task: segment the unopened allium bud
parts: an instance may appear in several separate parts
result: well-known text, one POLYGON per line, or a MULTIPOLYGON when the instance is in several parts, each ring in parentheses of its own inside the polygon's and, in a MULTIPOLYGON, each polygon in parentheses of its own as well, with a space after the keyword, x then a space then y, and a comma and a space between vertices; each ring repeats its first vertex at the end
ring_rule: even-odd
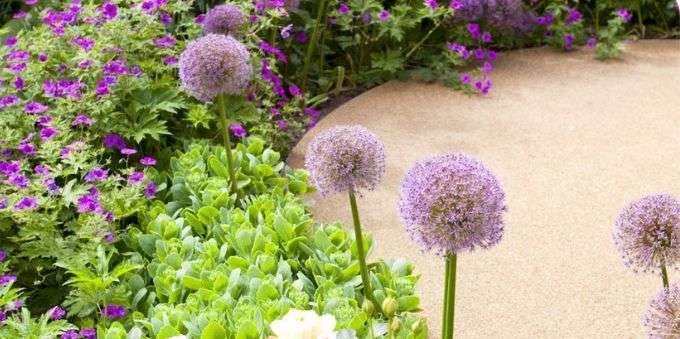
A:
POLYGON ((390 323, 390 330, 395 334, 399 332, 401 328, 401 321, 396 317, 392 319, 390 323))
POLYGON ((367 299, 365 299, 362 306, 363 311, 366 313, 368 317, 371 317, 373 314, 375 310, 375 307, 371 301, 367 299))
POLYGON ((388 298, 385 298, 382 304, 382 308, 385 315, 389 318, 393 317, 396 313, 399 305, 398 304, 397 300, 391 297, 386 297, 388 298))

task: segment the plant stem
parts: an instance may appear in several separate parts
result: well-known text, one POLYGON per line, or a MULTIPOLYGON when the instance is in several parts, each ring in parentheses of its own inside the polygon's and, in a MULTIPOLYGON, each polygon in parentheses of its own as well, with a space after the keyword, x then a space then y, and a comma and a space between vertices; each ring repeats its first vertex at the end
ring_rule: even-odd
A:
POLYGON ((364 247, 363 238, 354 189, 350 187, 349 193, 349 197, 353 220, 354 230, 359 260, 361 276, 363 284, 364 296, 373 303, 376 309, 382 312, 381 307, 377 302, 372 292, 366 261, 366 252, 364 247))
POLYGON ((450 270, 451 267, 445 263, 445 274, 444 299, 442 315, 442 339, 446 339, 446 335, 448 332, 448 325, 447 320, 449 303, 447 302, 450 298, 449 292, 450 279, 448 278, 451 273, 450 270))
POLYGON ((446 297, 444 309, 444 319, 442 335, 442 339, 453 339, 454 335, 454 325, 455 303, 456 266, 457 260, 456 254, 450 254, 446 256, 446 272, 445 283, 446 289, 445 293, 446 297))
POLYGON ((231 194, 237 193, 237 185, 232 153, 232 149, 231 145, 229 128, 226 116, 226 105, 225 94, 220 94, 217 98, 216 107, 217 105, 218 114, 222 128, 222 133, 224 145, 226 150, 227 160, 227 164, 229 175, 230 182, 231 186, 231 194))
POLYGON ((434 31, 438 28, 442 21, 439 21, 429 32, 419 41, 418 42, 405 56, 404 60, 407 61, 411 55, 413 53, 425 42, 434 31))
POLYGON ((662 264, 661 267, 661 276, 664 289, 669 287, 669 285, 667 270, 665 264, 662 264))
POLYGON ((319 32, 322 26, 325 26, 325 10, 326 0, 320 0, 319 3, 315 26, 306 51, 304 61, 301 77, 302 79, 301 87, 303 92, 306 92, 307 88, 307 84, 309 68, 311 63, 311 58, 316 46, 318 39, 319 32))

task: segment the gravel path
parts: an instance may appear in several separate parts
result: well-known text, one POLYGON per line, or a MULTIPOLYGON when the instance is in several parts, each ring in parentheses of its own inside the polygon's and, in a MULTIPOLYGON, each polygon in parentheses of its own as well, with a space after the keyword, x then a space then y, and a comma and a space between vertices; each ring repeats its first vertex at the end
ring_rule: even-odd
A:
MULTIPOLYGON (((629 272, 623 266, 612 241, 613 223, 620 209, 633 200, 650 193, 663 192, 680 195, 680 41, 637 41, 626 46, 623 59, 607 63, 595 60, 592 51, 556 53, 547 49, 530 49, 502 54, 493 75, 495 87, 489 97, 469 97, 441 86, 416 83, 392 82, 364 93, 334 111, 300 142, 288 161, 294 166, 301 166, 308 141, 320 131, 338 124, 360 124, 374 131, 386 145, 388 166, 384 183, 376 190, 367 194, 358 202, 364 227, 376 237, 375 257, 402 257, 414 262, 422 278, 418 286, 433 338, 439 336, 443 289, 443 260, 420 252, 404 231, 396 208, 400 179, 414 161, 436 154, 461 151, 477 157, 496 173, 506 189, 508 210, 505 237, 497 247, 481 252, 464 253, 459 257, 456 314, 456 338, 642 338, 641 317, 647 303, 661 285, 660 277, 629 272)), ((348 228, 352 224, 346 195, 325 198, 310 196, 316 218, 320 222, 342 221, 348 228)), ((670 272, 671 280, 680 280, 680 273, 670 272)))

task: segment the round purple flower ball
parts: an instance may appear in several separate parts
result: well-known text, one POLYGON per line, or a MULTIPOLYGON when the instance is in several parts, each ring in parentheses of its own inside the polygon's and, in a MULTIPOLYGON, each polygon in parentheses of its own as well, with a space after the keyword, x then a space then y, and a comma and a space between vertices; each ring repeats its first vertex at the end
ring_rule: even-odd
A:
POLYGON ((308 147, 304 166, 309 170, 311 183, 324 195, 335 192, 343 192, 351 189, 356 190, 364 189, 373 190, 381 180, 385 171, 385 152, 383 144, 378 140, 377 136, 365 128, 358 126, 339 126, 323 131, 312 140, 308 147))
POLYGON ((411 237, 426 250, 433 250, 440 255, 455 254, 462 251, 475 249, 476 247, 487 248, 496 244, 502 239, 504 227, 505 195, 499 181, 481 162, 462 154, 452 154, 435 157, 415 164, 407 173, 402 181, 399 207, 401 216, 411 237))
POLYGON ((250 63, 250 54, 244 45, 230 36, 214 34, 209 34, 189 43, 180 57, 179 64, 179 75, 184 89, 191 95, 203 102, 208 102, 212 100, 218 95, 223 93, 230 94, 239 94, 249 83, 252 71, 250 63))
POLYGON ((668 267, 676 266, 680 261, 680 201, 668 195, 659 194, 645 197, 632 203, 621 212, 615 224, 614 241, 626 266, 637 272, 658 272, 662 264, 668 267))
POLYGON ((643 326, 647 334, 648 338, 670 339, 680 337, 680 284, 676 283, 666 288, 661 289, 657 294, 650 302, 646 312, 643 318, 643 326))
POLYGON ((203 24, 204 32, 208 34, 212 33, 216 34, 233 35, 237 35, 246 22, 246 18, 239 6, 228 4, 224 4, 216 6, 207 12, 203 24))

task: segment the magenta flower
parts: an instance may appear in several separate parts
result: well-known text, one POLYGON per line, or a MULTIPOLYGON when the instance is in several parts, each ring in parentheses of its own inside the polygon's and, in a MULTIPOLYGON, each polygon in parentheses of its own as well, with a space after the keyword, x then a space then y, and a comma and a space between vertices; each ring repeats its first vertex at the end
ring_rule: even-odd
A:
POLYGON ((16 275, 12 274, 7 274, 0 276, 0 286, 3 286, 12 283, 17 279, 16 275))
POLYGON ((73 126, 90 126, 94 123, 93 119, 86 115, 80 114, 75 117, 71 124, 73 126))
POLYGON ((245 137, 247 133, 245 129, 241 124, 237 123, 234 123, 229 126, 229 128, 230 130, 233 135, 238 138, 243 138, 245 137))
POLYGON ((551 26, 554 21, 554 15, 551 13, 547 13, 543 15, 536 18, 536 24, 540 26, 551 26))
POLYGON ((569 50, 573 48, 573 44, 575 40, 575 38, 573 34, 569 33, 564 36, 564 48, 567 50, 569 50))
POLYGON ((289 93, 293 96, 298 97, 302 96, 302 92, 298 86, 294 84, 292 84, 288 87, 289 93))
POLYGON ((127 145, 125 141, 120 135, 115 133, 111 133, 104 136, 103 141, 104 146, 109 149, 116 149, 121 150, 119 149, 127 148, 127 145))
POLYGON ((42 63, 46 62, 48 60, 48 56, 46 54, 42 54, 42 53, 38 55, 38 61, 42 63))
POLYGON ((567 16, 565 20, 566 25, 572 25, 577 23, 581 21, 582 19, 582 14, 575 8, 570 8, 567 14, 567 16))
POLYGON ((461 0, 451 0, 450 4, 450 8, 454 9, 455 10, 459 10, 463 8, 464 6, 461 0))
POLYGON ((120 151, 121 154, 127 156, 133 155, 137 153, 137 150, 130 148, 122 148, 120 151))
POLYGON ((39 102, 32 101, 27 103, 24 107, 24 111, 29 114, 37 114, 42 113, 48 110, 48 106, 45 105, 39 102))
POLYGON ((426 250, 433 250, 441 255, 455 254, 462 251, 472 250, 478 247, 487 248, 496 244, 501 240, 503 232, 505 205, 505 195, 497 179, 481 162, 462 154, 452 154, 432 158, 418 163, 407 172, 401 184, 400 212, 408 234, 426 250))
POLYGON ((0 263, 4 262, 6 260, 7 256, 5 251, 1 249, 0 250, 0 263))
POLYGON ((381 180, 385 171, 385 153, 384 146, 373 133, 361 126, 338 126, 322 132, 314 138, 309 145, 305 159, 305 166, 310 172, 310 180, 319 190, 324 195, 352 190, 374 189, 381 180))
POLYGON ((83 179, 87 182, 94 182, 106 180, 108 177, 108 170, 104 169, 100 167, 98 167, 89 171, 83 179))
POLYGON ((56 136, 59 132, 56 128, 50 127, 45 127, 40 130, 40 137, 43 142, 47 141, 56 136))
POLYGON ((381 22, 387 22, 390 18, 390 12, 387 10, 383 9, 379 14, 379 16, 378 17, 381 22))
POLYGON ((168 26, 172 24, 173 20, 172 16, 168 12, 162 11, 159 15, 159 20, 163 25, 168 26))
POLYGON ((27 156, 31 157, 36 155, 37 150, 36 146, 30 143, 22 143, 17 146, 17 149, 23 154, 27 156))
POLYGON ((490 32, 486 32, 486 31, 482 34, 481 38, 484 43, 491 43, 492 41, 492 36, 490 32))
POLYGON ((154 41, 155 46, 162 49, 165 48, 170 48, 175 46, 176 44, 176 39, 170 35, 166 35, 164 36, 155 38, 154 41))
POLYGON ((295 39, 297 43, 301 44, 305 44, 308 40, 308 35, 307 33, 303 31, 300 31, 295 33, 295 39))
POLYGON ((475 87, 480 94, 487 95, 489 92, 492 86, 492 84, 491 80, 486 79, 488 80, 480 80, 476 82, 475 83, 475 87))
POLYGON ((629 23, 632 18, 633 15, 632 14, 627 8, 619 8, 616 13, 622 20, 625 23, 629 23))
POLYGON ((424 0, 424 4, 428 7, 434 10, 435 9, 438 7, 438 3, 437 0, 424 0))
POLYGON ((13 19, 17 20, 21 20, 25 18, 27 16, 27 12, 23 10, 19 10, 13 15, 13 19))
POLYGON ((53 320, 58 320, 63 319, 66 314, 66 311, 62 308, 60 306, 56 306, 54 307, 48 311, 50 315, 50 319, 53 320))
POLYGON ((587 40, 586 45, 588 48, 592 48, 596 47, 598 41, 596 37, 591 37, 587 40))
POLYGON ((38 207, 37 201, 34 197, 28 196, 24 197, 22 197, 14 206, 14 210, 20 211, 23 210, 30 209, 34 209, 38 207))
POLYGON ((86 51, 90 51, 95 45, 95 41, 94 40, 79 36, 73 39, 72 42, 80 47, 84 50, 86 51))
POLYGON ((118 13, 118 6, 115 4, 107 1, 102 5, 100 9, 103 17, 107 20, 110 20, 115 19, 118 13))
POLYGON ((338 13, 344 15, 350 12, 350 8, 347 4, 343 2, 342 4, 341 2, 338 8, 338 13))
POLYGON ((176 57, 172 56, 168 56, 164 58, 163 61, 165 65, 174 65, 178 63, 178 59, 176 57))
POLYGON ((473 39, 478 39, 481 37, 481 33, 479 24, 475 23, 470 23, 466 25, 466 27, 468 32, 473 39))
POLYGON ((156 165, 157 161, 153 157, 147 156, 143 157, 142 157, 139 162, 144 166, 152 166, 156 165))
POLYGON ((470 84, 472 79, 470 74, 468 73, 462 73, 459 78, 459 79, 463 85, 468 85, 470 84))
POLYGON ((128 312, 126 308, 120 305, 114 304, 107 304, 102 311, 102 315, 108 318, 114 320, 112 319, 122 318, 126 316, 128 312))
POLYGON ((148 198, 150 199, 155 198, 157 192, 157 188, 156 184, 152 181, 150 181, 144 191, 144 195, 148 198))
POLYGON ((96 330, 93 328, 82 328, 79 333, 84 339, 96 339, 96 330))
POLYGON ((131 185, 136 185, 142 183, 144 179, 144 173, 139 171, 135 171, 129 176, 127 182, 131 185))
POLYGON ((78 332, 75 330, 67 330, 61 334, 60 339, 78 339, 79 337, 78 332))

